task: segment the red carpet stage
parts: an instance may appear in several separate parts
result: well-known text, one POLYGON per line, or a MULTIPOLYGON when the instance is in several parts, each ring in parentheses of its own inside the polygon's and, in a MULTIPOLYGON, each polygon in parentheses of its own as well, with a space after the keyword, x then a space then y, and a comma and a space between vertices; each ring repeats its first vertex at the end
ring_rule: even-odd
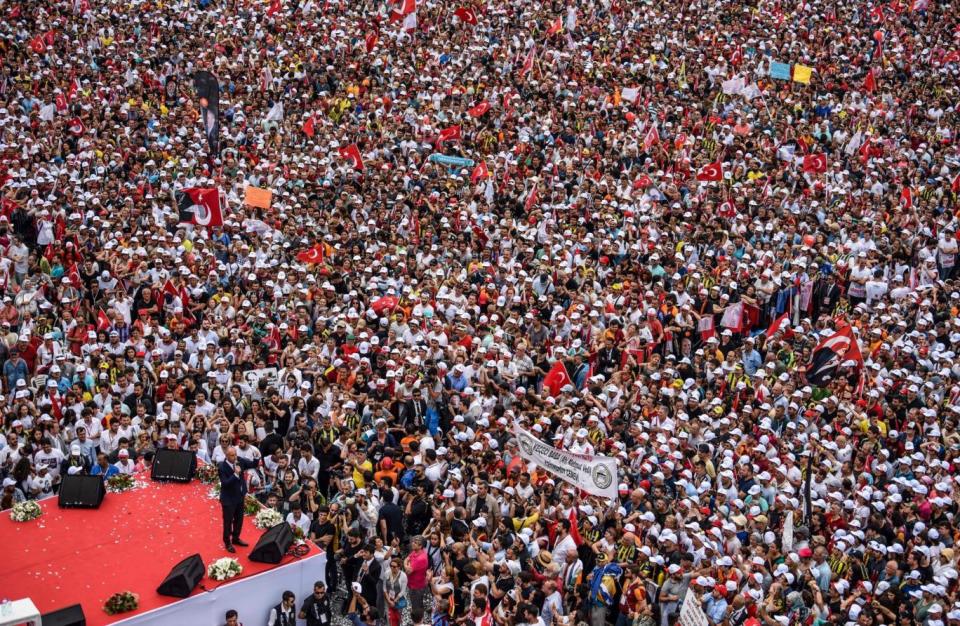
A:
POLYGON ((288 556, 278 565, 251 562, 247 556, 263 532, 253 526, 251 516, 244 520, 243 539, 252 545, 230 556, 221 544, 222 525, 219 502, 207 496, 211 487, 195 481, 190 484, 154 483, 143 477, 148 486, 123 493, 108 493, 99 509, 59 509, 55 497, 41 502, 43 516, 25 523, 12 522, 8 514, 0 515, 0 545, 6 546, 0 570, 0 588, 8 599, 29 597, 43 613, 81 602, 89 625, 94 626, 128 620, 136 624, 167 623, 195 624, 199 626, 220 623, 227 608, 237 608, 245 624, 265 623, 269 608, 278 602, 283 589, 290 588, 299 599, 312 590, 313 580, 324 580, 325 554, 310 543, 310 553, 298 559, 288 556), (200 553, 206 567, 219 557, 235 556, 243 567, 242 575, 223 583, 204 577, 190 598, 182 600, 158 595, 155 591, 174 565, 193 553, 200 553), (113 594, 122 590, 140 594, 139 610, 110 617, 102 609, 104 602, 113 594), (251 582, 257 585, 257 594, 248 592, 251 582), (272 589, 275 573, 278 590, 272 589))

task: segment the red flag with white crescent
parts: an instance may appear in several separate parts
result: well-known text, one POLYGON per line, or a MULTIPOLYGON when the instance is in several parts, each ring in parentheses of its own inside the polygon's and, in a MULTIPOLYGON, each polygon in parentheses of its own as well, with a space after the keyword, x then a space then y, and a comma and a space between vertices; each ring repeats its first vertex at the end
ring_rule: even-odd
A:
POLYGON ((660 142, 660 138, 658 128, 656 123, 654 123, 645 135, 643 140, 644 150, 649 150, 652 146, 657 144, 660 142))
POLYGON ((533 68, 536 55, 536 47, 534 44, 530 49, 524 60, 519 72, 519 76, 522 80, 526 75, 533 68))
POLYGON ((299 252, 296 257, 300 262, 311 264, 318 264, 323 262, 324 258, 324 250, 322 244, 319 243, 306 250, 299 252))
POLYGON ((58 93, 55 98, 55 104, 58 111, 64 111, 68 108, 68 104, 66 96, 62 93, 58 93))
POLYGON ((68 125, 70 132, 76 136, 81 136, 86 132, 86 128, 83 122, 80 118, 76 117, 71 119, 68 125))
POLYGON ((732 199, 728 198, 718 207, 718 216, 725 218, 731 218, 735 217, 737 213, 735 204, 732 199))
POLYGON ((186 188, 174 193, 178 209, 180 223, 188 223, 209 228, 223 225, 223 217, 221 203, 221 195, 218 188, 186 188))
POLYGON ((825 154, 814 154, 812 155, 807 155, 803 157, 802 168, 804 173, 823 173, 827 171, 827 159, 825 154))
POLYGON ((529 213, 538 202, 538 186, 535 184, 528 194, 525 201, 524 206, 525 211, 529 213))
POLYGON ((356 144, 350 144, 350 145, 338 148, 340 157, 351 161, 354 169, 360 171, 364 171, 364 165, 360 151, 356 144))
POLYGON ((454 15, 459 18, 463 22, 474 26, 478 24, 478 20, 475 12, 473 9, 466 7, 459 7, 454 11, 454 15))
POLYGON ((712 182, 721 181, 723 176, 721 162, 715 162, 704 165, 696 175, 696 180, 703 182, 712 182))
POLYGON ((908 210, 912 208, 913 206, 912 190, 909 186, 905 186, 901 191, 899 200, 900 204, 904 209, 908 210))
POLYGON ((488 168, 485 161, 481 161, 480 163, 475 166, 471 175, 471 180, 472 184, 476 184, 480 181, 489 177, 489 173, 488 168))
POLYGON ((473 117, 478 118, 485 114, 491 108, 489 102, 482 102, 468 109, 468 114, 473 117))
POLYGON ((46 52, 47 48, 47 45, 44 40, 40 35, 38 35, 31 39, 29 44, 32 51, 38 54, 42 54, 46 52))
POLYGON ((315 136, 315 119, 311 114, 311 117, 306 120, 302 127, 303 132, 311 139, 315 136))
POLYGON ((447 141, 457 140, 461 139, 461 127, 458 125, 454 125, 441 130, 437 139, 437 146, 441 145, 447 141))

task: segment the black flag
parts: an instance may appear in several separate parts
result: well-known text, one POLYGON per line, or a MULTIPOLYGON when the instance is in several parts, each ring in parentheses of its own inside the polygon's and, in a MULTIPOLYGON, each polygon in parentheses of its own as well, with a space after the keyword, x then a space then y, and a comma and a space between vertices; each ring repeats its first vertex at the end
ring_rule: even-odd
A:
POLYGON ((194 85, 199 101, 201 117, 205 130, 211 155, 217 155, 219 151, 219 84, 217 78, 208 71, 200 71, 194 74, 194 85))

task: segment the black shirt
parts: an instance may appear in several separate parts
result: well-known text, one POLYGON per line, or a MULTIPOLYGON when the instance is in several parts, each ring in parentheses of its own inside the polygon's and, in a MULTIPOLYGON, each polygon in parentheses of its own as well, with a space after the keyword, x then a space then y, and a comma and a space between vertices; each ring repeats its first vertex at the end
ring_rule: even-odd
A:
POLYGON ((403 532, 403 510, 397 505, 391 502, 383 505, 380 510, 378 520, 378 527, 381 520, 385 522, 387 529, 387 542, 391 541, 394 537, 402 538, 403 532))
POLYGON ((331 612, 329 602, 326 594, 318 600, 315 595, 311 594, 304 601, 300 610, 305 616, 307 626, 329 626, 331 623, 331 612))
MULTIPOLYGON (((321 524, 317 521, 314 521, 311 525, 310 532, 314 537, 318 538, 328 535, 335 536, 335 529, 332 523, 328 521, 321 524)), ((333 552, 333 540, 331 540, 326 547, 327 554, 330 559, 333 552)), ((322 545, 318 543, 317 546, 322 545)))

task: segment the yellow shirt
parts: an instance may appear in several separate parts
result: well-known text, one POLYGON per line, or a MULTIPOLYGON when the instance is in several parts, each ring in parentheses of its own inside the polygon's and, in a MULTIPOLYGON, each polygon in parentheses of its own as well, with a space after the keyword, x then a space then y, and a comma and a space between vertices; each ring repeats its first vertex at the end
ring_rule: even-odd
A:
POLYGON ((373 472, 373 465, 369 460, 365 460, 364 462, 354 468, 352 477, 355 484, 356 488, 364 488, 365 486, 364 473, 368 471, 373 472))

